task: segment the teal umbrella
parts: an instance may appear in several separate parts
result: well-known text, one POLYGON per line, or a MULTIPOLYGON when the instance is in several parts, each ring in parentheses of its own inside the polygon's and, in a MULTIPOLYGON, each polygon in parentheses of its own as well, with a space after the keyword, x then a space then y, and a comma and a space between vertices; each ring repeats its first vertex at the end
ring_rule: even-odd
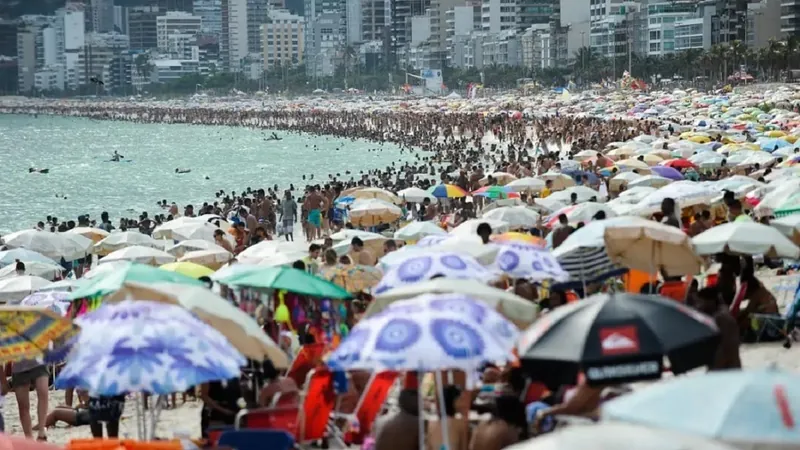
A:
POLYGON ((289 267, 281 266, 277 267, 264 267, 256 271, 249 270, 233 274, 229 277, 217 281, 221 283, 238 287, 245 287, 257 289, 268 289, 285 290, 289 292, 323 298, 340 299, 348 299, 353 297, 348 292, 335 284, 301 270, 289 267))
POLYGON ((169 283, 202 286, 206 285, 201 281, 178 273, 160 269, 147 265, 135 263, 127 263, 114 270, 91 279, 70 294, 70 300, 108 295, 123 288, 127 282, 135 282, 147 284, 154 283, 169 283))

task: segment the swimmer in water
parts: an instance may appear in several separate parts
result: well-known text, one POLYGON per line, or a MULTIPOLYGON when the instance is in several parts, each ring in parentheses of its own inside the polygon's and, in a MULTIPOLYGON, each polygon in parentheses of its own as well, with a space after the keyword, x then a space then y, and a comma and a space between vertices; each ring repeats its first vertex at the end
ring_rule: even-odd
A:
POLYGON ((119 162, 122 157, 123 159, 123 156, 121 155, 115 150, 112 156, 111 161, 115 162, 119 162))

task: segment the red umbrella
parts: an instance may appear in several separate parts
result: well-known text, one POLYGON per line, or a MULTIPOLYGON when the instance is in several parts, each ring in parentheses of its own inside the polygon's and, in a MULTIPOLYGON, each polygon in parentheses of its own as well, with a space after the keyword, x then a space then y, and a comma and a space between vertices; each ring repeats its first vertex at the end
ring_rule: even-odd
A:
POLYGON ((679 170, 691 168, 697 168, 697 166, 688 160, 683 158, 678 158, 676 159, 672 159, 661 162, 660 165, 674 168, 679 170))

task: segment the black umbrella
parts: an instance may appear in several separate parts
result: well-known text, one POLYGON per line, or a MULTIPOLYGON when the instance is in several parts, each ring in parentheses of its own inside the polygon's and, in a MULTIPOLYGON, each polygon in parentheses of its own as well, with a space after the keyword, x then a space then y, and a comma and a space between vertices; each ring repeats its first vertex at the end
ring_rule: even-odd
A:
POLYGON ((579 372, 583 371, 590 385, 611 385, 624 382, 661 378, 664 357, 668 358, 672 372, 677 374, 711 363, 717 348, 719 332, 712 318, 673 300, 658 296, 620 293, 616 294, 601 294, 561 307, 542 317, 524 332, 519 342, 519 353, 523 368, 534 379, 552 386, 575 383, 579 372))

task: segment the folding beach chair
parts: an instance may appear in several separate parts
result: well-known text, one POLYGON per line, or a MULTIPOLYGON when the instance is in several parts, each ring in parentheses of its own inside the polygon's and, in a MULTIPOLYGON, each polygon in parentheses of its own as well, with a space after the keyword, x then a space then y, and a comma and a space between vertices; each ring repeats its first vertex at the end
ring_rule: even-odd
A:
POLYGON ((299 351, 287 373, 287 377, 293 379, 298 386, 303 385, 309 372, 319 366, 324 355, 325 347, 325 343, 316 343, 302 346, 299 351))
POLYGON ((260 450, 264 449, 275 450, 290 450, 294 448, 294 439, 289 433, 279 430, 256 430, 249 429, 245 430, 230 430, 223 433, 219 440, 218 447, 229 447, 236 450, 260 450))
POLYGON ((338 432, 336 438, 346 445, 361 444, 365 436, 369 435, 372 426, 375 420, 383 408, 389 393, 398 378, 399 373, 395 372, 381 372, 372 375, 358 401, 352 414, 341 414, 336 418, 345 419, 346 423, 343 436, 338 432), (358 424, 358 429, 350 429, 350 424, 354 422, 358 424))

